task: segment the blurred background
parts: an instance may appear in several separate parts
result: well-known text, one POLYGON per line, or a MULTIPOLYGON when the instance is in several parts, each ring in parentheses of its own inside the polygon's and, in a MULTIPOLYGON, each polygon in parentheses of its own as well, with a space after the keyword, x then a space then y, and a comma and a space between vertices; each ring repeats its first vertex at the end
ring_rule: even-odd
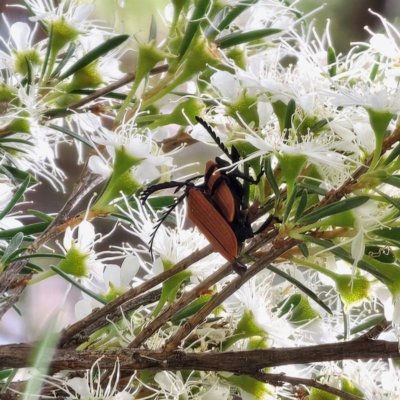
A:
MULTIPOLYGON (((69 285, 61 277, 56 276, 27 289, 24 293, 18 305, 23 315, 22 319, 14 310, 10 310, 0 322, 0 344, 33 341, 37 339, 53 312, 60 309, 60 304, 64 305, 59 313, 61 328, 75 322, 74 305, 81 296, 73 288, 69 291, 69 285)), ((330 31, 333 45, 337 54, 347 52, 351 42, 359 42, 368 41, 369 35, 363 27, 368 26, 374 32, 379 32, 382 28, 379 19, 368 11, 370 9, 380 14, 396 25, 400 14, 400 2, 395 0, 330 0, 324 8, 310 17, 314 19, 317 32, 321 35, 324 31, 328 18, 330 22, 330 31)), ((115 26, 117 32, 133 34, 139 39, 147 40, 152 15, 156 18, 159 32, 163 35, 163 15, 167 0, 95 0, 96 14, 93 18, 106 21, 111 26, 115 26)), ((82 166, 70 161, 77 159, 74 146, 65 146, 59 149, 59 167, 63 169, 69 178, 65 183, 66 193, 57 192, 45 182, 29 195, 29 200, 34 201, 34 208, 49 213, 57 213, 63 205, 82 166), (68 157, 62 156, 68 153, 68 157), (42 199, 46 199, 45 205, 42 199)), ((10 7, 11 4, 22 4, 17 0, 0 1, 0 13, 5 15, 9 25, 19 21, 31 24, 28 14, 25 9, 18 7, 10 7)), ((320 6, 327 0, 302 0, 295 6, 306 14, 320 6)), ((134 53, 129 51, 130 55, 123 60, 121 67, 125 72, 134 69, 134 53)), ((110 222, 96 221, 96 229, 105 233, 111 229, 110 222)), ((3 19, 0 23, 0 36, 8 40, 8 29, 3 19)), ((40 31, 38 30, 36 40, 41 40, 40 31)), ((4 50, 4 45, 0 42, 0 50, 4 50)), ((105 241, 104 245, 109 246, 109 242, 105 241)))

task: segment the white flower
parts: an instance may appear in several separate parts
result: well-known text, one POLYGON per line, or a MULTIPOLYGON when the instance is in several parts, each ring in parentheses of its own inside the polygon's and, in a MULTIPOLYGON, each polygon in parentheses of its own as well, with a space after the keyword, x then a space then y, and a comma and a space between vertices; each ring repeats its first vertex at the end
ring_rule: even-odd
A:
POLYGON ((153 133, 147 129, 143 134, 137 129, 133 120, 126 124, 122 124, 115 132, 110 131, 105 128, 99 126, 97 130, 97 136, 90 137, 94 142, 105 146, 110 156, 109 160, 106 159, 99 153, 93 160, 89 160, 89 165, 93 172, 108 176, 111 171, 111 166, 115 162, 116 150, 122 149, 128 153, 132 160, 136 160, 135 165, 131 170, 132 176, 139 183, 154 181, 160 177, 162 168, 172 168, 173 164, 171 155, 164 155, 153 140, 153 133))
POLYGON ((101 291, 103 286, 102 280, 104 267, 103 263, 97 259, 97 256, 94 250, 94 245, 102 239, 100 235, 96 235, 93 225, 89 222, 85 220, 71 230, 70 226, 66 229, 63 241, 63 248, 66 258, 59 263, 58 267, 65 272, 81 280, 82 284, 97 292, 101 291), (77 231, 77 238, 74 236, 77 231))
MULTIPOLYGON (((10 38, 7 44, 2 38, 1 40, 8 51, 7 53, 1 50, 0 51, 0 69, 13 69, 14 63, 14 58, 12 54, 13 51, 22 52, 26 50, 34 49, 34 47, 31 43, 32 36, 31 35, 31 30, 28 24, 21 22, 15 22, 9 29, 10 38)), ((8 25, 8 21, 3 17, 5 24, 8 25)))
POLYGON ((245 134, 246 140, 259 150, 249 156, 248 159, 253 159, 271 153, 282 156, 286 155, 291 156, 304 156, 308 163, 316 166, 323 177, 328 186, 338 186, 350 175, 350 167, 355 165, 352 159, 333 149, 340 148, 344 143, 333 134, 329 133, 319 135, 314 135, 310 132, 306 135, 302 135, 299 141, 295 134, 285 139, 285 132, 281 132, 274 130, 265 129, 261 135, 251 130, 251 134, 245 134))
POLYGON ((117 386, 120 380, 120 368, 118 358, 117 360, 114 369, 108 379, 108 384, 104 387, 100 383, 102 374, 105 374, 101 370, 101 359, 94 363, 90 371, 87 371, 85 378, 76 377, 68 380, 66 384, 73 390, 75 394, 71 393, 67 388, 62 389, 68 394, 68 399, 93 400, 97 399, 106 400, 132 400, 135 398, 134 394, 131 390, 129 381, 125 388, 121 389, 117 386))
MULTIPOLYGON (((127 256, 121 266, 110 264, 106 265, 104 270, 103 277, 99 283, 104 284, 104 291, 97 293, 110 302, 130 289, 130 283, 140 268, 140 264, 136 256, 127 256)), ((94 308, 101 307, 104 305, 103 304, 82 292, 84 298, 75 304, 75 315, 78 319, 82 319, 91 313, 94 308)))
POLYGON ((350 89, 342 86, 335 86, 339 94, 332 93, 331 103, 336 106, 341 106, 345 107, 354 106, 361 106, 367 109, 372 109, 378 111, 387 111, 394 114, 398 112, 400 105, 400 94, 397 88, 390 89, 385 85, 376 84, 372 86, 363 83, 354 85, 350 89))
POLYGON ((57 3, 47 0, 27 0, 26 3, 31 9, 35 16, 29 18, 33 21, 45 20, 47 21, 59 17, 64 17, 71 23, 77 26, 82 31, 89 23, 85 21, 93 12, 95 8, 94 4, 86 3, 78 4, 75 1, 63 0, 57 3))

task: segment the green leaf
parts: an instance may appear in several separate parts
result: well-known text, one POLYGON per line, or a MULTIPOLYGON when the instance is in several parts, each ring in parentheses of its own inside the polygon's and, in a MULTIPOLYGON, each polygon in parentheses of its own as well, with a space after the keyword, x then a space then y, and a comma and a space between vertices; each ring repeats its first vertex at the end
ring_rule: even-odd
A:
MULTIPOLYGON (((25 0, 21 0, 23 5, 32 16, 37 16, 33 10, 30 6, 30 4, 25 0)), ((45 23, 39 18, 37 21, 37 24, 41 27, 44 32, 44 33, 48 34, 48 29, 45 23)))
MULTIPOLYGON (((320 246, 327 249, 331 253, 341 259, 349 263, 349 264, 353 264, 354 260, 351 256, 351 254, 341 247, 334 247, 335 245, 334 243, 328 240, 317 238, 307 235, 302 235, 303 239, 312 243, 320 246)), ((371 274, 384 283, 389 279, 386 275, 380 272, 371 264, 364 260, 360 260, 357 265, 357 267, 371 274)))
POLYGON ((27 57, 25 57, 25 60, 27 68, 27 74, 26 79, 24 83, 24 87, 26 85, 27 87, 26 92, 29 96, 30 88, 33 83, 33 76, 34 76, 31 62, 29 61, 27 57))
POLYGON ((198 0, 192 15, 191 19, 188 24, 187 28, 184 34, 179 51, 179 59, 181 59, 184 55, 188 49, 192 41, 195 37, 202 19, 205 16, 210 4, 210 0, 198 0))
POLYGON ((54 26, 55 25, 51 24, 51 27, 48 41, 47 46, 46 54, 44 60, 44 64, 43 62, 40 78, 41 81, 45 75, 49 62, 51 52, 53 39, 54 33, 54 26))
POLYGON ((8 390, 7 389, 13 380, 19 369, 17 368, 13 369, 5 370, 4 371, 0 371, 0 381, 2 381, 6 380, 6 381, 2 387, 0 393, 4 393, 8 390))
MULTIPOLYGON (((11 166, 0 166, 0 168, 3 167, 10 173, 13 178, 10 178, 14 181, 13 177, 14 178, 24 180, 28 177, 30 177, 31 181, 34 182, 39 182, 34 177, 25 171, 19 169, 11 166)), ((6 172, 4 172, 7 176, 8 176, 6 172)))
POLYGON ((391 152, 385 160, 383 164, 383 166, 386 166, 396 159, 400 154, 400 142, 391 152))
POLYGON ((56 116, 58 117, 61 116, 67 116, 73 114, 74 112, 75 111, 64 108, 57 108, 49 110, 48 110, 43 113, 43 116, 48 118, 56 116))
POLYGON ((52 258, 59 259, 63 259, 67 258, 65 256, 61 254, 51 253, 33 253, 35 254, 30 254, 22 255, 13 259, 13 261, 16 261, 24 259, 44 258, 52 258))
POLYGON ((285 140, 286 142, 289 136, 289 131, 292 127, 292 118, 296 110, 296 104, 295 100, 291 99, 290 99, 287 106, 285 116, 284 126, 285 136, 285 140))
POLYGON ((301 195, 300 200, 298 204, 294 219, 294 222, 296 222, 301 216, 304 212, 306 208, 308 200, 308 193, 306 189, 303 189, 301 195))
POLYGON ((364 254, 367 255, 372 258, 384 263, 388 263, 391 264, 395 262, 396 260, 395 254, 389 249, 385 246, 370 245, 366 245, 365 248, 364 254))
POLYGON ((21 274, 28 274, 32 273, 43 272, 44 270, 44 269, 36 264, 29 262, 25 264, 21 271, 21 274))
POLYGON ((22 316, 22 313, 19 307, 18 307, 15 303, 12 307, 16 313, 20 316, 22 316))
MULTIPOLYGON (((19 143, 31 146, 35 146, 36 145, 27 140, 12 138, 0 138, 0 143, 19 143)), ((20 149, 11 147, 6 147, 15 151, 21 151, 20 149)))
POLYGON ((37 210, 29 209, 27 211, 29 214, 34 216, 44 221, 48 222, 52 222, 54 219, 55 218, 47 214, 37 210))
POLYGON ((223 37, 216 39, 215 42, 219 47, 221 49, 223 49, 237 45, 257 40, 269 36, 279 33, 283 30, 279 29, 275 29, 269 28, 271 29, 263 29, 255 30, 243 33, 242 31, 232 33, 223 37))
POLYGON ((164 306, 165 304, 169 305, 173 303, 180 288, 182 283, 192 275, 192 273, 188 271, 182 271, 163 282, 161 296, 159 301, 157 305, 152 314, 152 317, 156 317, 164 306))
POLYGON ((151 42, 157 38, 157 23, 153 15, 152 14, 150 29, 148 42, 150 43, 151 42))
POLYGON ((61 270, 57 267, 55 266, 51 266, 51 269, 70 283, 77 288, 88 295, 102 304, 103 304, 105 305, 109 303, 103 298, 82 285, 77 281, 61 270))
POLYGON ((82 57, 65 72, 59 77, 60 82, 76 72, 107 53, 120 45, 128 39, 130 35, 120 35, 112 38, 101 44, 95 48, 90 51, 82 57))
POLYGON ((76 47, 76 45, 75 44, 71 42, 65 54, 56 68, 51 75, 51 78, 55 78, 61 71, 75 53, 76 47))
POLYGON ((1 269, 5 269, 4 268, 7 264, 7 262, 12 254, 19 249, 20 246, 24 238, 24 235, 20 232, 19 232, 12 238, 9 244, 5 250, 0 261, 1 269))
POLYGON ((0 297, 0 304, 5 302, 9 300, 12 296, 8 295, 3 295, 5 296, 0 297))
POLYGON ((20 232, 24 234, 26 236, 41 233, 48 227, 49 223, 47 222, 39 222, 41 223, 36 223, 28 225, 21 227, 11 229, 0 231, 0 239, 7 239, 11 238, 20 232))
POLYGON ((87 139, 64 127, 58 126, 53 124, 49 124, 48 126, 53 129, 61 132, 66 134, 79 141, 83 143, 89 147, 93 149, 94 148, 93 144, 88 141, 87 139))
POLYGON ((332 119, 325 118, 317 122, 309 128, 310 132, 314 133, 316 132, 323 127, 329 123, 332 119))
POLYGON ((185 309, 180 312, 176 314, 171 318, 171 322, 175 325, 178 324, 184 319, 188 318, 193 315, 198 311, 206 304, 209 302, 212 297, 212 295, 204 295, 199 298, 195 300, 190 304, 185 309))
POLYGON ((24 388, 24 393, 20 398, 23 400, 33 400, 39 397, 41 388, 44 382, 42 377, 47 374, 56 348, 58 339, 61 333, 56 331, 56 324, 57 318, 55 315, 51 320, 46 322, 45 334, 40 340, 35 342, 34 350, 32 352, 29 357, 29 364, 32 369, 32 377, 28 380, 26 385, 24 388))
POLYGON ((30 175, 29 175, 15 193, 13 197, 7 205, 0 214, 0 220, 1 220, 8 215, 8 214, 16 204, 23 195, 25 192, 30 182, 30 175))
MULTIPOLYGON (((14 185, 14 186, 18 186, 18 183, 15 177, 10 172, 6 166, 0 165, 0 174, 6 175, 5 176, 9 179, 11 180, 14 185)), ((27 175, 29 175, 28 173, 27 175)))
POLYGON ((356 208, 366 203, 370 198, 367 196, 356 196, 358 197, 353 197, 337 202, 328 205, 312 212, 305 216, 301 218, 297 221, 299 224, 303 224, 313 222, 323 218, 356 208))
MULTIPOLYGON (((28 250, 28 248, 26 247, 19 247, 21 248, 17 248, 15 251, 8 255, 8 257, 4 260, 0 261, 3 265, 7 265, 17 260, 18 257, 19 259, 18 255, 28 250)), ((25 258, 30 258, 26 256, 25 256, 25 258)))
POLYGON ((400 242, 400 227, 393 227, 391 228, 385 228, 374 230, 371 233, 384 238, 396 241, 396 242, 400 242))
MULTIPOLYGON (((378 314, 372 316, 368 318, 362 323, 350 329, 350 334, 353 335, 368 329, 370 329, 378 324, 385 319, 384 315, 382 314, 378 314)), ((342 340, 344 337, 344 335, 339 335, 335 337, 339 340, 342 340)))
POLYGON ((376 60, 373 66, 370 75, 370 79, 372 83, 375 79, 379 70, 380 61, 381 61, 380 55, 379 52, 376 56, 376 60))
POLYGON ((400 175, 393 175, 389 177, 382 180, 382 182, 393 186, 399 188, 400 188, 400 175))
POLYGON ((214 26, 217 26, 217 30, 213 30, 216 31, 221 31, 228 27, 235 19, 249 7, 254 4, 255 4, 259 1, 257 0, 244 0, 239 3, 234 7, 233 7, 227 14, 225 10, 226 15, 218 25, 213 20, 214 26))
POLYGON ((219 32, 218 27, 227 15, 229 11, 228 7, 225 7, 219 11, 214 17, 211 24, 207 26, 204 30, 204 36, 209 39, 216 36, 219 32))
POLYGON ((272 265, 270 265, 266 268, 287 280, 303 292, 309 297, 313 300, 332 316, 333 314, 331 310, 317 295, 304 285, 296 279, 295 278, 280 270, 272 265))
POLYGON ((286 223, 287 219, 288 219, 293 206, 295 200, 297 196, 298 188, 298 187, 299 186, 295 185, 294 189, 291 195, 286 204, 285 211, 283 217, 283 223, 286 223))
POLYGON ((265 158, 264 163, 264 169, 266 174, 267 180, 271 187, 275 195, 275 199, 276 203, 279 200, 280 196, 280 191, 277 183, 274 176, 272 169, 270 156, 269 156, 265 158))
POLYGON ((3 145, 0 147, 6 151, 9 151, 10 153, 13 152, 18 152, 23 154, 27 154, 29 153, 21 148, 16 148, 12 146, 7 146, 3 145))
POLYGON ((43 268, 38 265, 29 262, 24 265, 24 266, 21 270, 21 274, 25 275, 28 274, 35 274, 39 272, 43 272, 44 270, 43 268))
POLYGON ((301 242, 298 246, 298 247, 302 253, 305 258, 308 258, 309 256, 309 252, 307 244, 303 242, 301 242))
POLYGON ((302 188, 307 189, 308 192, 323 196, 325 196, 328 191, 326 189, 313 185, 303 182, 299 182, 301 183, 298 183, 299 188, 302 188))
POLYGON ((330 77, 332 77, 336 76, 337 68, 337 63, 336 65, 337 60, 336 57, 336 53, 333 47, 332 46, 328 46, 327 53, 327 63, 329 67, 329 69, 328 69, 330 77))
MULTIPOLYGON (((115 99, 123 101, 127 98, 127 94, 112 92, 107 93, 101 96, 103 98, 108 98, 115 99)), ((75 94, 88 95, 93 93, 97 91, 96 90, 86 89, 76 89, 69 92, 71 94, 75 94)), ((135 103, 137 99, 133 98, 130 103, 135 103)), ((62 109, 65 110, 67 109, 62 109)))
POLYGON ((381 195, 388 203, 392 205, 399 210, 400 210, 400 202, 391 197, 377 189, 374 190, 381 195))

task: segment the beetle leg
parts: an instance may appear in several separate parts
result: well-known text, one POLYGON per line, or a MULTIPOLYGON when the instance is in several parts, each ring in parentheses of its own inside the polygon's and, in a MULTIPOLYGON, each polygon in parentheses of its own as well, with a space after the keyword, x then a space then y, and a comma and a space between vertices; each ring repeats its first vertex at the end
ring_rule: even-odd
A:
POLYGON ((238 275, 243 276, 246 271, 247 271, 247 267, 241 262, 237 259, 236 259, 235 263, 232 264, 233 269, 238 275))
POLYGON ((262 224, 254 233, 254 235, 258 234, 265 230, 270 224, 274 218, 273 214, 270 214, 267 218, 262 224))

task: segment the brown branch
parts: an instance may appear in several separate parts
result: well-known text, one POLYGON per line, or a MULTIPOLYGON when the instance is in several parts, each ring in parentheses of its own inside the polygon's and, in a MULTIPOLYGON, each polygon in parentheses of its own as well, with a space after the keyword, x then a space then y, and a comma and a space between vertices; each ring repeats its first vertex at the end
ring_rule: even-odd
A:
POLYGON ((323 384, 313 379, 307 379, 295 377, 286 376, 285 374, 274 374, 258 372, 250 376, 262 382, 268 383, 274 386, 282 386, 285 382, 290 384, 294 386, 301 385, 312 387, 322 390, 340 397, 341 400, 362 400, 362 398, 358 396, 345 392, 339 389, 333 387, 326 384, 323 384))
POLYGON ((172 353, 181 343, 198 325, 202 323, 211 312, 249 280, 278 257, 294 246, 298 244, 298 240, 290 239, 278 247, 273 247, 268 253, 268 254, 261 258, 253 265, 248 269, 244 275, 238 276, 227 286, 220 292, 212 297, 212 299, 206 304, 190 319, 183 325, 178 330, 164 345, 164 351, 168 354, 172 353))
POLYGON ((104 318, 99 319, 80 332, 74 339, 74 344, 79 344, 89 339, 89 336, 102 327, 121 318, 125 314, 132 311, 136 310, 140 307, 153 303, 159 300, 161 296, 161 288, 159 288, 132 299, 126 302, 112 312, 104 318))
MULTIPOLYGON (((232 272, 232 267, 230 264, 226 264, 219 269, 194 288, 189 292, 183 294, 181 298, 169 307, 164 310, 159 316, 142 330, 134 340, 130 343, 129 348, 139 348, 144 341, 160 328, 174 315, 185 308, 188 305, 197 298, 206 290, 232 272)), ((249 249, 255 250, 253 242, 257 242, 257 248, 269 242, 274 237, 278 234, 275 229, 273 232, 267 235, 256 238, 252 241, 246 249, 245 252, 249 252, 249 249)))
POLYGON ((381 333, 385 331, 392 326, 392 323, 383 318, 383 320, 381 321, 376 325, 372 327, 372 328, 362 335, 354 339, 355 341, 370 340, 377 338, 380 334, 381 333))
POLYGON ((139 348, 145 340, 146 340, 151 336, 168 321, 173 316, 183 309, 193 301, 200 296, 203 291, 207 289, 226 276, 232 273, 232 265, 228 264, 225 264, 193 289, 189 292, 182 295, 180 299, 170 306, 165 309, 156 319, 143 328, 141 332, 136 337, 128 346, 128 348, 139 348))
MULTIPOLYGON (((395 359, 400 359, 397 342, 374 340, 366 340, 364 341, 350 341, 312 346, 285 348, 276 348, 234 352, 226 352, 186 353, 182 351, 176 351, 169 355, 159 351, 131 349, 124 349, 113 351, 76 351, 72 349, 62 349, 56 350, 50 366, 55 370, 81 370, 90 369, 94 362, 101 358, 100 363, 101 368, 109 370, 114 368, 115 360, 119 359, 121 370, 131 371, 147 369, 158 370, 174 370, 225 371, 240 374, 254 374, 265 368, 269 368, 287 365, 346 360, 395 359)), ((0 346, 0 369, 21 368, 29 366, 29 357, 34 347, 28 344, 9 344, 0 346)))
POLYGON ((48 227, 32 244, 30 248, 35 252, 46 243, 46 242, 62 233, 65 229, 60 229, 58 228, 67 222, 71 211, 79 201, 91 191, 95 187, 104 181, 104 177, 93 173, 89 170, 87 162, 86 162, 78 179, 74 185, 71 194, 56 217, 48 227))

